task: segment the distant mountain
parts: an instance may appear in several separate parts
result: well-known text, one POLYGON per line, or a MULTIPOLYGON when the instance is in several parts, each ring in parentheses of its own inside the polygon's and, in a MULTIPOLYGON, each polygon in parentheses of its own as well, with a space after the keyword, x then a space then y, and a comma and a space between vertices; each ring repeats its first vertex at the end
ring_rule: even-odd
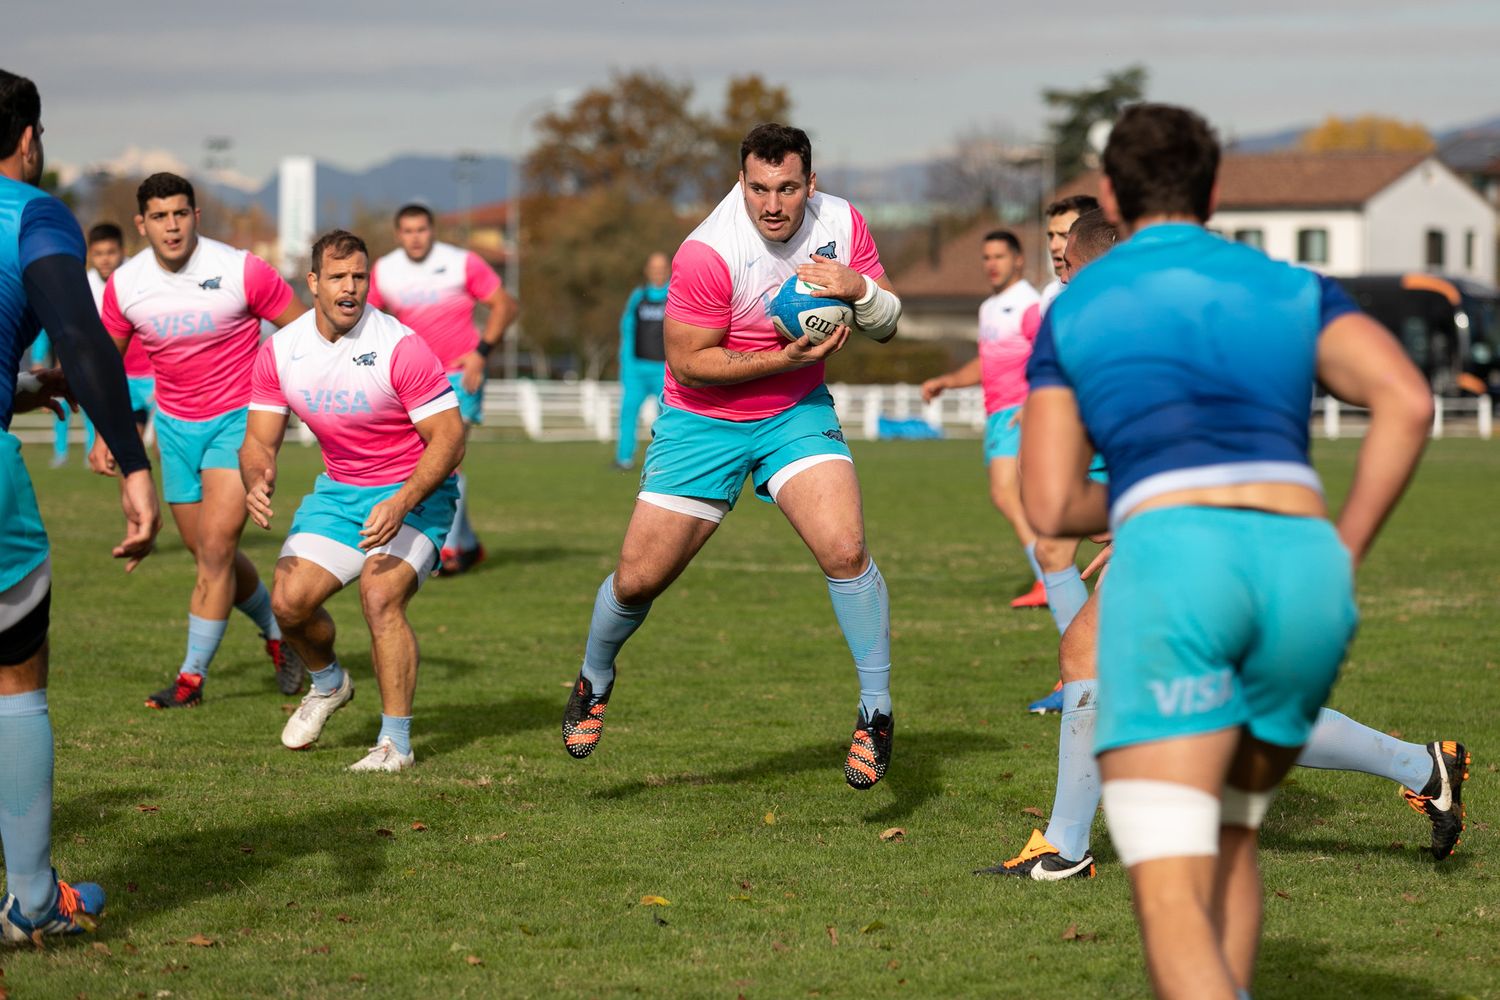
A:
POLYGON ((1295 149, 1298 145, 1302 136, 1311 126, 1300 126, 1280 130, 1232 139, 1228 144, 1229 149, 1236 153, 1251 154, 1279 152, 1295 149))

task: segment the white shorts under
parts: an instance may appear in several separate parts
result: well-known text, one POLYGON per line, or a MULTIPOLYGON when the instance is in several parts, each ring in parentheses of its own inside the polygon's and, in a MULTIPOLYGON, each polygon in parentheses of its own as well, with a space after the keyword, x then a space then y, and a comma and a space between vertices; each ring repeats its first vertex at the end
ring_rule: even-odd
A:
POLYGON ((278 558, 292 557, 306 559, 325 569, 346 585, 359 577, 368 558, 380 554, 390 554, 409 564, 416 573, 418 587, 437 567, 440 556, 438 549, 427 536, 404 522, 392 541, 370 550, 360 550, 319 534, 301 532, 288 536, 278 558))

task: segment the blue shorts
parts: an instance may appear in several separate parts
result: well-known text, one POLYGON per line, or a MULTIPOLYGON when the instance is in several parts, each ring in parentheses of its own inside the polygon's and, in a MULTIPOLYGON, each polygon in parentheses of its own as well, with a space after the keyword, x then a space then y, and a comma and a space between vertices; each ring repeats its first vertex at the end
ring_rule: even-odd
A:
POLYGON ((196 503, 202 500, 202 471, 206 469, 239 469, 238 452, 245 438, 248 408, 239 408, 203 421, 183 420, 158 411, 156 426, 157 440, 161 457, 164 500, 172 504, 196 503))
POLYGON ((462 372, 454 372, 447 375, 448 380, 457 398, 461 416, 466 424, 475 425, 481 424, 483 419, 483 403, 485 382, 483 378, 476 392, 470 394, 462 386, 462 372))
POLYGON ((665 495, 726 501, 732 509, 737 501, 747 476, 752 476, 757 497, 772 503, 769 484, 775 474, 800 459, 827 455, 852 460, 826 386, 819 386, 787 410, 759 420, 733 421, 700 415, 664 404, 652 428, 652 438, 643 463, 641 490, 665 495))
POLYGON ((31 480, 21 456, 21 442, 10 432, 0 432, 0 593, 7 591, 22 580, 46 560, 49 553, 49 543, 36 500, 31 480))
POLYGON ((130 408, 137 416, 148 412, 153 408, 155 381, 154 376, 127 377, 130 400, 130 408))
POLYGON ((393 554, 411 564, 420 584, 438 564, 440 547, 451 526, 458 498, 457 476, 451 476, 405 517, 396 537, 388 544, 366 551, 359 548, 362 539, 360 532, 373 507, 395 494, 403 484, 364 486, 340 483, 323 473, 316 478, 314 492, 305 497, 295 513, 281 557, 306 558, 322 566, 346 584, 360 575, 365 559, 374 554, 393 554))
POLYGON ((984 461, 986 466, 997 458, 1016 458, 1019 452, 1021 437, 1021 427, 1019 422, 1011 423, 1021 410, 1021 406, 1017 405, 1001 409, 989 415, 986 421, 984 437, 984 461))
POLYGON ((1289 748, 1303 745, 1330 691, 1357 624, 1351 560, 1331 524, 1322 518, 1295 517, 1245 509, 1178 507, 1146 511, 1131 517, 1116 531, 1107 587, 1102 589, 1098 642, 1099 706, 1096 752, 1152 741, 1191 736, 1244 725, 1260 741, 1289 748))

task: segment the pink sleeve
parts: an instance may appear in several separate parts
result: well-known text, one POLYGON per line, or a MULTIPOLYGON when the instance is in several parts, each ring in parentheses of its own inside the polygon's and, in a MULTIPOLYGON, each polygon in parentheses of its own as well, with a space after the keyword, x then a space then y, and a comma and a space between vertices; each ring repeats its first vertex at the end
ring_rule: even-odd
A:
POLYGON ((398 342, 392 353, 390 371, 392 385, 404 408, 410 413, 446 392, 451 391, 451 386, 436 355, 421 336, 412 334, 404 337, 398 342))
POLYGON ((1039 330, 1041 319, 1041 303, 1033 303, 1023 315, 1021 323, 1021 332, 1026 341, 1034 344, 1039 330))
POLYGON ((252 369, 250 403, 252 407, 277 409, 284 412, 287 407, 287 401, 281 387, 275 359, 274 346, 275 336, 265 341, 257 350, 252 369))
POLYGON ((383 298, 380 294, 378 284, 378 260, 371 268, 367 298, 367 304, 377 310, 384 310, 383 298))
POLYGON ((673 259, 666 314, 669 318, 706 329, 727 329, 731 319, 732 284, 727 264, 717 252, 702 242, 690 240, 683 244, 673 259))
POLYGON ((102 323, 111 336, 123 339, 133 334, 133 326, 124 316, 118 305, 113 274, 106 283, 100 315, 102 323))
POLYGON ((244 281, 247 303, 252 314, 262 319, 273 320, 285 310, 294 296, 290 285, 266 262, 253 254, 247 254, 244 270, 244 281))
POLYGON ((864 217, 851 205, 851 235, 850 268, 877 280, 885 274, 878 252, 864 217))
POLYGON ((466 256, 465 271, 466 290, 470 296, 477 301, 487 299, 502 287, 501 279, 487 263, 475 253, 469 251, 466 256))

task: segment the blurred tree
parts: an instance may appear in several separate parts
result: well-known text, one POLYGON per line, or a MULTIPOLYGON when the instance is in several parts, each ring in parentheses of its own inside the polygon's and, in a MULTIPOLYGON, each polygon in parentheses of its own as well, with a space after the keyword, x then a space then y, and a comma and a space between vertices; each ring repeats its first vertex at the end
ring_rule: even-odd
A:
POLYGON ((1008 130, 999 128, 969 130, 957 136, 953 152, 929 164, 927 180, 929 197, 943 205, 950 212, 966 218, 976 215, 997 216, 1018 210, 1034 209, 1040 187, 1036 150, 1020 144, 1008 130))
POLYGON ((1435 142, 1425 127, 1418 123, 1408 123, 1371 114, 1349 119, 1330 116, 1319 126, 1304 133, 1300 140, 1300 147, 1307 152, 1431 152, 1435 147, 1435 142))
POLYGON ((1144 66, 1137 64, 1124 69, 1107 73, 1100 84, 1075 90, 1047 89, 1042 92, 1044 103, 1060 111, 1060 116, 1049 123, 1050 137, 1054 148, 1055 172, 1058 185, 1097 165, 1088 143, 1088 132, 1097 121, 1114 121, 1126 105, 1144 98, 1148 72, 1144 66))

